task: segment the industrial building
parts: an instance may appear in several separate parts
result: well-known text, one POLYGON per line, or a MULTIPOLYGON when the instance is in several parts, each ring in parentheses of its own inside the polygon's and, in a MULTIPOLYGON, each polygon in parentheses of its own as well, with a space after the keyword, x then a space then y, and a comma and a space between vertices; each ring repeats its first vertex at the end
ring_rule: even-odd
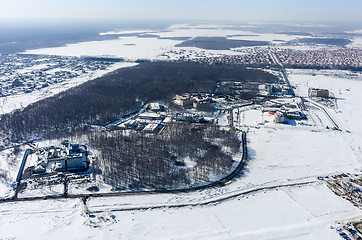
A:
POLYGON ((305 117, 304 114, 300 113, 302 112, 296 111, 289 111, 285 113, 286 117, 289 119, 301 119, 305 117))
MULTIPOLYGON (((47 159, 48 163, 52 164, 52 169, 55 171, 70 171, 85 170, 89 167, 89 162, 87 158, 87 153, 86 149, 83 148, 86 146, 80 147, 80 145, 78 144, 70 144, 70 148, 66 149, 65 151, 65 155, 61 156, 62 155, 55 156, 55 155, 50 158, 47 159)), ((59 152, 63 150, 57 149, 55 150, 59 152)))

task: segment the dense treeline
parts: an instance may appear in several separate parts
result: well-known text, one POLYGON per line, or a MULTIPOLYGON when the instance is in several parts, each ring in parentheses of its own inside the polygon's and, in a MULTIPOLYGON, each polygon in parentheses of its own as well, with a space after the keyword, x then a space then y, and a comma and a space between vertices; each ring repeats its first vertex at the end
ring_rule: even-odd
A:
POLYGON ((211 176, 219 176, 229 173, 233 162, 232 155, 240 151, 241 145, 235 131, 222 130, 215 124, 195 125, 177 122, 169 124, 160 134, 148 134, 137 131, 95 131, 89 132, 81 138, 89 142, 92 150, 97 153, 97 158, 94 167, 100 171, 105 182, 117 189, 124 189, 128 188, 133 189, 147 188, 156 189, 188 187, 198 185, 205 181, 209 181, 211 176))
POLYGON ((229 50, 232 48, 246 47, 257 46, 263 46, 270 45, 270 42, 266 41, 259 41, 243 40, 239 40, 229 39, 225 37, 195 37, 194 39, 188 40, 176 45, 176 47, 196 47, 204 49, 221 50, 229 50))
POLYGON ((105 124, 116 119, 121 115, 127 114, 137 110, 145 101, 164 100, 172 98, 177 92, 208 92, 214 89, 218 81, 225 80, 235 80, 247 82, 272 82, 277 81, 277 77, 269 73, 259 70, 245 68, 239 65, 225 65, 221 66, 186 63, 156 62, 144 62, 134 67, 121 69, 58 94, 30 105, 22 110, 18 110, 0 117, 0 133, 2 138, 12 142, 41 137, 47 137, 57 136, 81 129, 92 124, 105 124))

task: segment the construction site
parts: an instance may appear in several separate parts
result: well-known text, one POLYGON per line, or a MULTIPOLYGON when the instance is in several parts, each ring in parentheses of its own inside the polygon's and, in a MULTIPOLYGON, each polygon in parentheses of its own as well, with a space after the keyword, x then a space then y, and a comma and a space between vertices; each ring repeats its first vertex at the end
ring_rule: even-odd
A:
MULTIPOLYGON (((345 199, 351 202, 355 207, 362 208, 362 177, 357 174, 343 173, 338 175, 323 177, 319 178, 325 181, 327 185, 336 195, 345 199)), ((339 233, 342 238, 347 239, 362 239, 362 219, 354 219, 349 221, 339 222, 336 229, 339 233)))

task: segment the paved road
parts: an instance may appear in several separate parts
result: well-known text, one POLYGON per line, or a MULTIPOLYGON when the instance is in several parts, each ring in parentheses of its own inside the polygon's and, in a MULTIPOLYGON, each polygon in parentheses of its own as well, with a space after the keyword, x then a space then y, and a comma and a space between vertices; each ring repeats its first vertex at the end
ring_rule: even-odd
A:
POLYGON ((274 61, 278 66, 279 64, 280 69, 284 79, 291 91, 292 96, 295 97, 295 94, 291 84, 290 83, 290 82, 288 78, 285 70, 283 66, 278 60, 274 53, 270 51, 271 52, 269 52, 274 61))

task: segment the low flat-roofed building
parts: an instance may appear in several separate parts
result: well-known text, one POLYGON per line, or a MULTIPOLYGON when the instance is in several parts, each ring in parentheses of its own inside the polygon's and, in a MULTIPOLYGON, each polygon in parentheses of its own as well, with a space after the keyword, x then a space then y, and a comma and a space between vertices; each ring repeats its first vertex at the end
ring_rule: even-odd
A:
POLYGON ((137 127, 138 124, 136 120, 132 119, 131 119, 127 121, 123 124, 123 125, 128 128, 132 128, 137 127))
POLYGON ((301 113, 298 111, 290 111, 286 113, 286 117, 290 119, 301 119, 302 117, 301 113))
POLYGON ((152 133, 156 132, 160 129, 161 125, 157 123, 151 123, 147 125, 146 125, 143 130, 143 131, 148 132, 152 132, 152 133))
POLYGON ((214 109, 214 108, 211 103, 212 102, 208 99, 204 100, 198 101, 193 102, 193 108, 197 109, 195 110, 204 111, 213 111, 214 109))
POLYGON ((156 112, 163 111, 164 107, 165 106, 160 105, 162 104, 156 103, 150 103, 149 108, 150 111, 156 112))
POLYGON ((144 112, 140 114, 137 117, 141 119, 157 120, 161 118, 161 115, 157 113, 153 112, 144 112))

